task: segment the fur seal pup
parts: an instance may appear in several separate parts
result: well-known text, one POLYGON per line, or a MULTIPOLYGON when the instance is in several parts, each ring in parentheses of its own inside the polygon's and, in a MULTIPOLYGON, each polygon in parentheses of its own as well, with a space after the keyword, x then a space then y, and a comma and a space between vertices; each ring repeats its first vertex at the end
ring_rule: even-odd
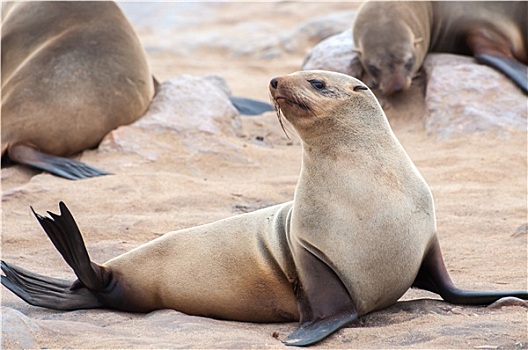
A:
POLYGON ((412 80, 418 73, 428 52, 441 52, 472 55, 480 62, 491 66, 500 71, 528 94, 528 66, 528 2, 524 1, 495 2, 491 1, 470 2, 458 1, 371 1, 363 4, 357 14, 353 27, 353 40, 359 56, 351 62, 351 70, 357 78, 371 78, 385 95, 391 95, 408 89, 412 80))
POLYGON ((145 52, 129 22, 116 4, 112 2, 47 2, 2 3, 1 69, 2 157, 6 156, 12 161, 38 168, 69 179, 78 179, 107 174, 103 171, 73 160, 64 158, 96 146, 107 133, 121 125, 129 124, 143 115, 154 94, 154 82, 147 61, 145 52))
POLYGON ((47 216, 35 215, 52 242, 79 278, 73 283, 33 273, 2 261, 2 284, 31 305, 64 310, 91 308, 110 308, 129 311, 144 312, 161 308, 172 308, 186 313, 239 321, 270 322, 300 320, 300 326, 285 342, 289 345, 309 345, 319 341, 362 315, 395 303, 410 287, 423 288, 439 294, 449 302, 463 304, 488 304, 506 296, 528 299, 528 291, 475 292, 456 288, 450 278, 443 261, 436 233, 433 199, 428 186, 394 135, 376 98, 361 81, 343 74, 319 71, 304 71, 270 80, 270 91, 277 106, 279 121, 284 116, 301 136, 303 148, 302 168, 293 201, 189 229, 171 232, 100 265, 90 260, 79 230, 68 208, 60 202, 60 215, 51 213, 47 216))

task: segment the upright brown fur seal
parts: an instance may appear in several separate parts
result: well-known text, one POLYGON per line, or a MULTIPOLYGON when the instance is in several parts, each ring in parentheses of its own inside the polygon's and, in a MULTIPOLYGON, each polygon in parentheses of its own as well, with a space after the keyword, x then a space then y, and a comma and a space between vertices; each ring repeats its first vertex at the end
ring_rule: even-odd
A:
POLYGON ((395 137, 377 100, 363 83, 347 75, 320 71, 304 71, 270 80, 270 91, 280 113, 291 123, 302 139, 303 151, 301 173, 293 201, 189 229, 169 233, 101 265, 90 260, 77 225, 65 204, 60 203, 61 215, 36 216, 48 236, 78 277, 74 283, 36 274, 4 262, 2 284, 30 304, 64 310, 87 308, 112 308, 121 310, 147 312, 154 309, 171 308, 190 314, 242 321, 265 322, 300 320, 300 327, 287 340, 287 345, 311 345, 363 315, 395 303, 411 286, 423 288, 439 294, 447 301, 462 304, 487 304, 507 295, 528 299, 528 291, 476 292, 460 290, 454 286, 444 265, 436 233, 433 199, 428 186, 395 137))
POLYGON ((154 94, 154 84, 144 51, 133 29, 117 5, 112 2, 45 2, 2 3, 1 70, 2 156, 7 156, 10 160, 38 168, 66 178, 76 179, 107 174, 100 170, 70 159, 63 158, 96 146, 107 133, 119 126, 131 123, 144 114, 154 94))
POLYGON ((428 52, 442 52, 472 55, 480 62, 490 65, 506 75, 528 94, 527 66, 528 60, 528 2, 458 1, 396 1, 390 2, 372 1, 363 4, 357 14, 353 27, 353 39, 358 52, 358 58, 353 60, 351 69, 357 77, 361 78, 362 72, 366 72, 379 87, 384 94, 389 95, 408 89, 421 66, 428 52))

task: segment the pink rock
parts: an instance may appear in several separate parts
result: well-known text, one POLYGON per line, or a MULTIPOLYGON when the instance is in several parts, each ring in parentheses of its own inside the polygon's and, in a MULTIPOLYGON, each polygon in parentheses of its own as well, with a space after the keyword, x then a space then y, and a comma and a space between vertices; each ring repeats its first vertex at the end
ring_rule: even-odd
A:
POLYGON ((322 41, 311 50, 305 58, 302 68, 304 70, 326 70, 338 72, 346 74, 350 74, 350 62, 358 55, 353 50, 354 46, 353 42, 351 28, 338 34, 330 37, 322 41))
POLYGON ((527 97, 509 79, 499 72, 489 67, 476 63, 473 57, 434 53, 427 56, 423 68, 427 76, 426 101, 429 114, 425 121, 425 126, 428 133, 437 135, 443 138, 456 134, 473 134, 496 133, 503 136, 512 131, 526 131, 527 119, 527 97))

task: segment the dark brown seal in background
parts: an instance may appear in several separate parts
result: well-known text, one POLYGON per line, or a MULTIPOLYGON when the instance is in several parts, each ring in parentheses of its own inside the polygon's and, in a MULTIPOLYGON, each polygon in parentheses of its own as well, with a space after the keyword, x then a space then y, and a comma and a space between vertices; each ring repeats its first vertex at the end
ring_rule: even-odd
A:
POLYGON ((129 124, 143 115, 154 94, 154 84, 144 51, 133 29, 117 5, 112 2, 26 2, 2 4, 1 71, 2 100, 1 104, 2 120, 2 156, 16 162, 32 166, 71 179, 77 179, 107 174, 100 170, 70 159, 64 158, 96 146, 107 133, 121 125, 129 124))
POLYGON ((428 52, 443 52, 474 56, 479 62, 490 65, 503 73, 528 94, 527 64, 528 60, 528 1, 505 2, 483 1, 478 2, 468 1, 396 1, 392 2, 372 1, 362 5, 356 17, 353 27, 353 39, 358 52, 358 58, 352 62, 351 69, 356 77, 361 78, 364 71, 376 83, 384 94, 391 95, 408 89, 412 80, 419 71, 428 52))

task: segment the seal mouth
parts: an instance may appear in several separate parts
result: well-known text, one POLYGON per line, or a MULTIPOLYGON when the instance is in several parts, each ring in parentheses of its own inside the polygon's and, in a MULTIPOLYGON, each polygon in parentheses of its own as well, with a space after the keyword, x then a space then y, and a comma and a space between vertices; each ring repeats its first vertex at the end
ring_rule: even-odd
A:
POLYGON ((295 105, 302 109, 311 113, 314 113, 310 105, 303 101, 296 98, 289 98, 282 96, 278 95, 280 96, 275 97, 275 101, 278 105, 278 100, 282 100, 289 104, 295 105))

